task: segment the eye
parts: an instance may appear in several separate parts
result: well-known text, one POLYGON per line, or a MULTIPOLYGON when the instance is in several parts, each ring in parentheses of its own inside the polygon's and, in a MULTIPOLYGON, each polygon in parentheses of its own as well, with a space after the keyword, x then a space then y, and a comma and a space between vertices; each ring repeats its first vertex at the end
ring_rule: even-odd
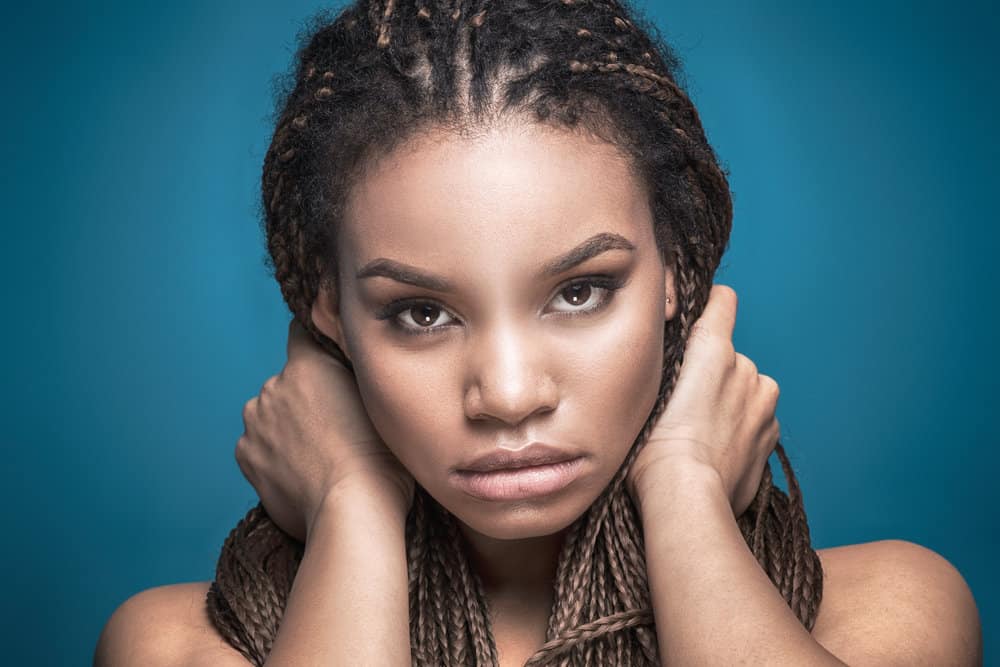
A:
POLYGON ((448 322, 442 323, 447 318, 456 319, 442 308, 433 302, 425 301, 401 301, 387 313, 387 318, 391 318, 392 325, 408 333, 422 334, 435 331, 446 326, 448 322))
POLYGON ((576 280, 561 289, 555 296, 571 306, 568 310, 557 310, 557 312, 572 316, 593 313, 602 309, 610 302, 615 291, 622 287, 623 281, 616 278, 597 276, 593 276, 580 280, 576 280), (593 304, 583 308, 576 307, 588 303, 593 304))
MULTIPOLYGON (((442 306, 433 301, 418 299, 402 299, 388 304, 376 313, 375 318, 381 320, 389 320, 391 326, 404 334, 425 335, 437 333, 459 321, 442 306)), ((609 304, 615 291, 624 286, 625 280, 608 276, 591 276, 581 279, 576 279, 562 286, 555 295, 555 301, 561 300, 568 305, 569 309, 559 309, 555 311, 558 315, 571 317, 590 314, 601 310, 609 304), (592 304, 584 308, 578 307, 585 304, 592 304)))

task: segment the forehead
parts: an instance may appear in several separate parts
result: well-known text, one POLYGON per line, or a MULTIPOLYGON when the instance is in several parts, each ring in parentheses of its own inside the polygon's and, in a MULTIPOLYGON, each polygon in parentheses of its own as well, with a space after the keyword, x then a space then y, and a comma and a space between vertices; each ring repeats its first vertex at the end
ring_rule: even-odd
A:
POLYGON ((652 240, 651 215, 644 189, 629 167, 628 158, 611 145, 578 133, 529 123, 507 123, 470 137, 444 132, 423 135, 380 160, 354 188, 340 234, 341 265, 358 267, 377 257, 445 266, 502 258, 526 270, 601 231, 617 232, 639 245, 652 240))

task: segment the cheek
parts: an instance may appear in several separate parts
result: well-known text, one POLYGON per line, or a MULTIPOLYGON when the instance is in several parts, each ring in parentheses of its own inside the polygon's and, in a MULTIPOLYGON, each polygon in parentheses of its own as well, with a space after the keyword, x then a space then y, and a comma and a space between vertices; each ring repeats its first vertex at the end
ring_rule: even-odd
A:
POLYGON ((580 378, 580 394, 587 405, 581 406, 590 423, 600 434, 603 442, 615 444, 616 467, 627 453, 655 404, 662 375, 663 351, 663 322, 662 308, 653 303, 637 303, 622 311, 622 318, 614 328, 603 333, 601 339, 595 342, 595 351, 585 372, 580 378))
POLYGON ((435 437, 436 429, 449 422, 444 410, 446 401, 427 400, 431 397, 444 395, 444 382, 448 376, 446 371, 421 355, 394 351, 387 347, 369 354, 362 352, 354 361, 360 394, 366 410, 375 428, 387 446, 408 469, 414 472, 440 464, 438 453, 428 447, 428 443, 447 441, 443 438, 435 437))

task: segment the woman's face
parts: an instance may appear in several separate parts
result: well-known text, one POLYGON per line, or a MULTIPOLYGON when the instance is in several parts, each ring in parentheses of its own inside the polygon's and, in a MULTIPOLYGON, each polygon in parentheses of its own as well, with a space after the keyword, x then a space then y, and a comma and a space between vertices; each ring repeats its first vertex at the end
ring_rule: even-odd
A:
POLYGON ((676 299, 666 305, 665 294, 673 294, 673 279, 658 257, 646 195, 615 148, 568 132, 528 123, 511 123, 471 139, 444 133, 422 136, 383 159, 355 186, 339 238, 338 312, 332 312, 330 295, 321 295, 313 309, 314 322, 339 344, 353 363, 363 404, 385 443, 425 490, 468 527, 499 540, 551 535, 567 527, 591 505, 618 470, 655 403, 661 375, 664 319, 673 318, 676 299), (553 479, 529 472, 480 477, 478 486, 460 472, 481 456, 503 450, 512 453, 531 442, 547 443, 577 458, 553 479), (483 498, 483 491, 503 496, 483 498))

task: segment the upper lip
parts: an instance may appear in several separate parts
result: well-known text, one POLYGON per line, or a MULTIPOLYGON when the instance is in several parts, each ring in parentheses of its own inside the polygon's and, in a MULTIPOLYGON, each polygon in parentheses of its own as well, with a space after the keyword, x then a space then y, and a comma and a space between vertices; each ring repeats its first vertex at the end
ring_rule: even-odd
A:
POLYGON ((528 446, 520 448, 516 451, 498 450, 477 458, 458 468, 458 472, 484 472, 507 469, 512 469, 556 463, 570 460, 578 457, 578 455, 544 443, 532 442, 528 446))

